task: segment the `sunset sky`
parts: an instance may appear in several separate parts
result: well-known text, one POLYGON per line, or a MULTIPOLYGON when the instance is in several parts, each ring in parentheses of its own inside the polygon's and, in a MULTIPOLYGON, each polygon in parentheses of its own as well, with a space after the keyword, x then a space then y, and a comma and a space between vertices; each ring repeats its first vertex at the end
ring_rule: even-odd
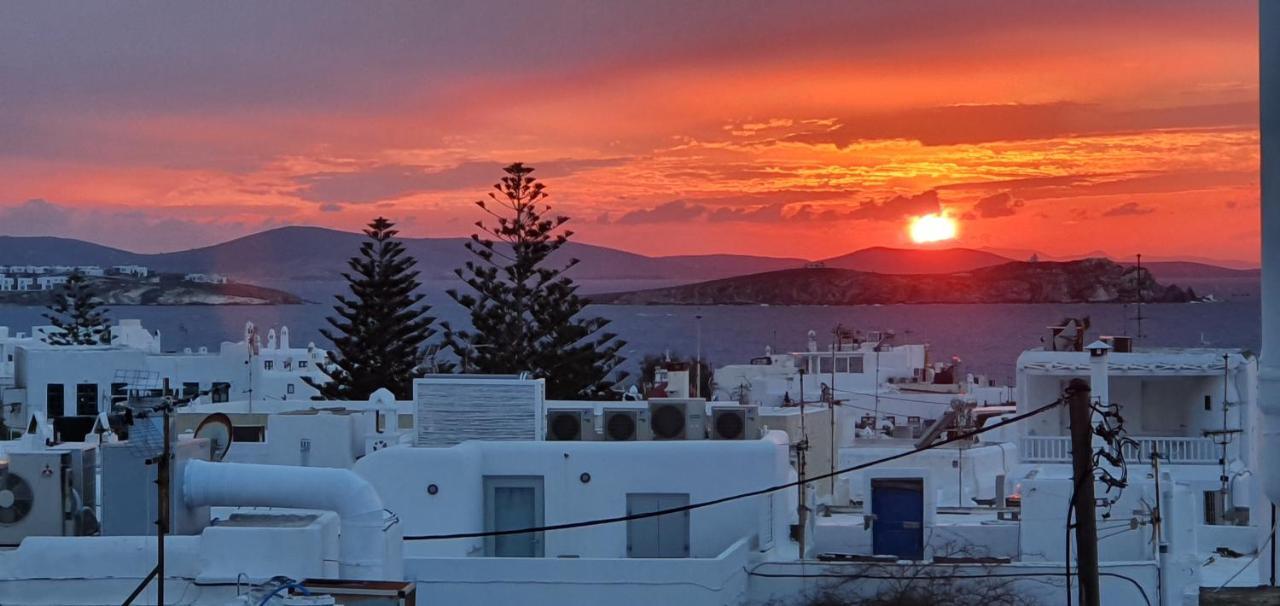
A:
POLYGON ((464 236, 479 216, 473 205, 512 160, 534 165, 581 241, 651 254, 727 252, 821 258, 875 245, 906 246, 909 217, 941 212, 960 221, 956 245, 1070 254, 1103 250, 1114 255, 1189 256, 1251 261, 1258 257, 1257 7, 1255 1, 967 2, 569 2, 7 3, 0 5, 0 235, 65 235, 149 253, 208 244, 277 226, 300 224, 355 230, 375 215, 386 215, 414 236, 464 236))

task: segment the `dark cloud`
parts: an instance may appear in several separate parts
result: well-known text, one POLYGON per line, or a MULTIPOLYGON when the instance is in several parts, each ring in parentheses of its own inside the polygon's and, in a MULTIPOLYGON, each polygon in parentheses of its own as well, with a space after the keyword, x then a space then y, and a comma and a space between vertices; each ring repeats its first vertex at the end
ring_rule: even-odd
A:
POLYGON ((1065 102, 1034 104, 956 105, 911 109, 898 112, 843 117, 832 129, 795 134, 786 138, 790 141, 813 144, 832 144, 843 147, 863 141, 891 139, 917 140, 926 145, 978 144, 999 141, 1033 140, 1088 135, 1144 132, 1159 129, 1251 128, 1257 127, 1258 107, 1254 101, 1236 103, 1133 110, 1122 110, 1091 104, 1065 102))
POLYGON ((342 204, 334 203, 321 203, 318 208, 321 212, 340 212, 343 208, 342 204))
POLYGON ((1156 210, 1154 208, 1141 206, 1136 202, 1129 202, 1114 207, 1103 213, 1102 216, 1107 217, 1129 216, 1150 214, 1156 210))
POLYGON ((78 239, 137 252, 152 252, 180 250, 217 243, 264 229, 291 223, 291 217, 282 215, 273 221, 252 225, 235 222, 204 222, 178 219, 168 213, 179 214, 185 209, 150 211, 104 206, 85 208, 52 203, 41 198, 13 204, 0 204, 0 235, 19 236, 53 236, 78 239))
POLYGON ((972 210, 983 218, 994 218, 1012 216, 1025 205, 1024 201, 1014 197, 1008 192, 1001 192, 978 199, 972 210))
MULTIPOLYGON (((467 161, 448 168, 434 168, 404 165, 385 165, 349 172, 327 172, 304 175, 293 180, 303 187, 296 194, 301 198, 312 202, 363 204, 392 200, 416 193, 474 189, 477 196, 503 176, 502 168, 506 163, 486 161, 467 161)), ((587 170, 618 165, 624 163, 626 158, 607 158, 603 159, 563 159, 530 163, 535 169, 534 176, 545 179, 562 177, 587 170)))
POLYGON ((649 209, 641 209, 630 211, 622 215, 615 222, 619 224, 641 224, 689 221, 699 219, 707 213, 707 208, 701 204, 697 204, 682 200, 674 200, 649 209))
POLYGON ((898 195, 882 201, 864 201, 847 214, 847 218, 857 220, 888 221, 897 221, 906 217, 923 215, 941 212, 941 204, 936 190, 930 190, 925 192, 909 196, 898 195))

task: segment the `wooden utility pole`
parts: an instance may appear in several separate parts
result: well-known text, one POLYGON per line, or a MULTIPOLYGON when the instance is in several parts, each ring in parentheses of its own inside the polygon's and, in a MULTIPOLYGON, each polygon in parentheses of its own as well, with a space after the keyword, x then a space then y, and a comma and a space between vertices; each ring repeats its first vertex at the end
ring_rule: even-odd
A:
MULTIPOLYGON (((1073 472, 1076 551, 1077 557, 1078 591, 1081 606, 1100 606, 1099 588, 1096 516, 1092 458, 1093 454, 1091 412, 1091 389, 1087 382, 1078 378, 1072 380, 1066 390, 1069 406, 1073 472)), ((1072 524, 1069 517, 1065 523, 1072 524)))

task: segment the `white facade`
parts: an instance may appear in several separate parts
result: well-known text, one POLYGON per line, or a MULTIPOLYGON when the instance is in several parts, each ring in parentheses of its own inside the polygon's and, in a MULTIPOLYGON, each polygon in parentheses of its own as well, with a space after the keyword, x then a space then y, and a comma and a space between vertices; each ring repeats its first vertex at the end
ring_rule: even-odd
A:
POLYGON ((148 267, 137 265, 117 265, 112 268, 113 273, 125 275, 131 275, 142 278, 149 276, 150 271, 148 267))
POLYGON ((249 342, 223 343, 217 352, 187 350, 180 353, 161 353, 159 335, 150 334, 136 321, 125 320, 113 329, 112 346, 50 346, 38 337, 48 327, 36 327, 37 339, 10 339, 2 354, 13 357, 10 386, 2 392, 8 422, 21 424, 34 410, 52 416, 96 414, 109 409, 113 394, 119 396, 117 370, 147 370, 169 381, 171 389, 183 394, 207 393, 200 398, 213 402, 225 402, 235 399, 256 403, 310 398, 317 393, 306 381, 326 382, 322 367, 326 356, 325 351, 312 345, 304 348, 289 348, 287 327, 281 329, 282 338, 277 340, 275 330, 270 331, 268 347, 262 347, 256 331, 248 330, 249 342))
POLYGON ((15 290, 16 286, 16 282, 15 278, 0 274, 0 292, 6 292, 15 290))
POLYGON ((228 282, 228 278, 220 274, 189 273, 184 276, 184 281, 209 284, 225 284, 228 282))
POLYGON ((36 279, 37 285, 39 290, 52 290, 61 285, 66 283, 68 279, 66 275, 58 275, 54 276, 42 276, 36 279))

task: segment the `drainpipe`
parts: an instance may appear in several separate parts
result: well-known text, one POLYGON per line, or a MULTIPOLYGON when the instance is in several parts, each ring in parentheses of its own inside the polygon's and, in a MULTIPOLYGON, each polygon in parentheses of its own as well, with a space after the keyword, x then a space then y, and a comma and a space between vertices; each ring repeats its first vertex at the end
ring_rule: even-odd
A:
POLYGON ((187 462, 184 475, 183 498, 188 506, 275 507, 334 511, 340 519, 339 563, 341 578, 360 580, 398 580, 403 577, 402 562, 390 549, 401 549, 400 530, 393 515, 386 511, 374 488, 351 470, 330 468, 307 468, 291 466, 213 462, 193 460, 187 462))
MULTIPOLYGON (((1280 115, 1280 3, 1262 0, 1259 4, 1259 68, 1261 153, 1262 299, 1261 328, 1262 343, 1259 376, 1259 406, 1263 419, 1263 437, 1260 445, 1280 443, 1280 231, 1280 115)), ((1280 452, 1273 448, 1261 449, 1261 479, 1267 497, 1273 502, 1280 501, 1280 452)))

